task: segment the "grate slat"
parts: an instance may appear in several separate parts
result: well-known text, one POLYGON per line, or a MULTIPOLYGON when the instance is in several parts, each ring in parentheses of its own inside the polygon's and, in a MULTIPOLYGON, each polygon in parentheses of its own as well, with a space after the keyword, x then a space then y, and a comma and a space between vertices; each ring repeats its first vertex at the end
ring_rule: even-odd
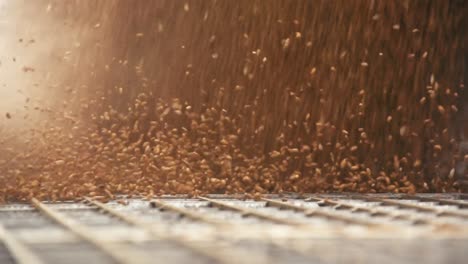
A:
POLYGON ((468 219, 468 212, 463 212, 451 210, 444 209, 440 209, 432 207, 419 204, 412 204, 393 199, 384 199, 375 197, 371 197, 367 195, 353 195, 354 198, 359 199, 365 200, 367 201, 378 202, 383 205, 390 205, 395 206, 401 208, 412 209, 423 212, 429 212, 438 215, 450 216, 457 217, 464 219, 468 219))
POLYGON ((445 223, 441 223, 434 221, 434 218, 430 216, 418 216, 407 212, 382 210, 382 209, 374 207, 369 207, 360 205, 345 203, 347 202, 337 201, 328 199, 318 196, 310 196, 305 200, 310 201, 314 201, 320 204, 328 205, 329 206, 333 206, 338 209, 344 209, 348 210, 352 212, 363 212, 367 213, 371 216, 383 216, 394 220, 403 219, 408 220, 414 225, 425 224, 429 224, 439 228, 450 226, 455 228, 459 228, 460 226, 455 224, 445 223))
POLYGON ((406 196, 402 196, 406 199, 418 200, 420 201, 433 202, 437 203, 441 205, 451 205, 456 206, 463 209, 468 208, 468 202, 458 201, 445 199, 441 198, 431 197, 418 196, 414 195, 404 195, 406 196))
POLYGON ((0 224, 0 242, 4 242, 3 243, 9 251, 14 259, 18 264, 44 264, 44 262, 25 245, 18 240, 6 229, 0 224))
POLYGON ((221 201, 208 198, 204 197, 199 197, 200 200, 208 201, 210 206, 219 208, 220 209, 235 211, 245 216, 252 216, 264 220, 279 224, 294 226, 303 226, 304 223, 294 221, 287 219, 276 217, 271 215, 256 211, 251 209, 230 204, 221 201))
POLYGON ((102 203, 86 197, 86 202, 94 205, 101 209, 102 211, 120 219, 130 224, 138 227, 147 231, 157 239, 161 239, 173 242, 185 248, 193 251, 217 263, 225 263, 229 264, 233 263, 231 259, 226 258, 223 254, 219 254, 216 252, 212 252, 202 247, 198 247, 197 245, 189 243, 186 241, 177 237, 173 236, 172 237, 154 228, 150 223, 146 223, 130 215, 122 213, 102 203))
POLYGON ((193 220, 208 223, 206 224, 220 225, 224 224, 224 223, 217 221, 214 220, 206 216, 207 215, 197 213, 190 210, 185 209, 175 206, 169 204, 160 200, 154 200, 150 202, 151 207, 161 210, 169 210, 193 220))
POLYGON ((369 227, 374 227, 378 225, 378 224, 369 221, 348 217, 341 215, 333 213, 323 211, 317 208, 312 209, 299 206, 287 203, 288 202, 283 202, 270 199, 263 198, 262 200, 266 201, 266 206, 273 206, 279 208, 287 209, 301 212, 308 216, 318 216, 327 218, 351 224, 363 225, 369 227))
POLYGON ((75 221, 74 219, 66 217, 65 215, 54 210, 49 207, 45 204, 34 198, 31 201, 32 205, 34 206, 45 215, 52 219, 79 237, 88 242, 92 244, 101 250, 114 260, 119 263, 125 264, 130 263, 143 263, 140 257, 132 254, 127 250, 123 251, 120 247, 118 251, 113 245, 108 243, 104 243, 96 237, 93 234, 91 230, 75 221))

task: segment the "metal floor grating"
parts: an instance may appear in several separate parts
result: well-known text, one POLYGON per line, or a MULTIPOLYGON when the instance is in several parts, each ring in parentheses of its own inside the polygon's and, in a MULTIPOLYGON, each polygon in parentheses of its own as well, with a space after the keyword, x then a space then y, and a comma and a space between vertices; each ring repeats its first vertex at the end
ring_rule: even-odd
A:
POLYGON ((340 194, 334 195, 301 195, 290 194, 282 197, 269 195, 257 200, 244 200, 234 196, 213 195, 188 199, 180 196, 163 196, 152 200, 126 199, 127 204, 115 201, 104 204, 92 199, 80 202, 43 203, 33 199, 31 204, 12 204, 0 206, 0 263, 50 264, 61 263, 261 263, 465 263, 468 244, 468 199, 463 194, 377 195, 340 194))

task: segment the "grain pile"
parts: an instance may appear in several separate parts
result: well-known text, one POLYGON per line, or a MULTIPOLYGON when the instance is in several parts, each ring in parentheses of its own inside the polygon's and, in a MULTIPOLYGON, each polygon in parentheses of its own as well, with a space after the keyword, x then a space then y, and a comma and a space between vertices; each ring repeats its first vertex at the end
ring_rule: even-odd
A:
MULTIPOLYGON (((255 133, 244 133, 253 125, 251 121, 256 112, 252 108, 242 116, 234 116, 225 110, 217 107, 207 107, 198 112, 193 111, 190 105, 177 99, 165 102, 147 94, 140 94, 127 111, 118 111, 109 105, 102 112, 96 113, 95 109, 99 109, 100 99, 82 106, 82 116, 90 116, 89 120, 78 120, 63 113, 49 112, 53 119, 21 135, 24 141, 20 147, 3 140, 0 169, 3 173, 0 179, 0 196, 2 201, 25 200, 34 197, 46 200, 74 199, 86 196, 104 196, 110 199, 117 194, 142 195, 178 194, 235 193, 258 195, 264 193, 345 191, 350 192, 391 192, 458 191, 453 173, 434 177, 429 182, 424 179, 422 162, 410 154, 386 160, 374 155, 370 160, 367 155, 376 145, 367 138, 366 131, 359 129, 355 131, 338 130, 331 124, 311 124, 309 139, 285 140, 285 135, 298 128, 286 126, 276 140, 279 147, 267 153, 256 143, 263 132, 260 126, 255 133)), ((441 145, 456 144, 434 137, 432 154, 436 159, 442 151, 441 145)), ((388 144, 392 142, 391 136, 399 138, 411 138, 416 136, 400 130, 396 135, 389 135, 388 144)), ((3 131, 2 137, 16 138, 11 134, 3 131)), ((430 120, 424 122, 431 128, 430 120)), ((454 154, 452 163, 458 157, 454 154)), ((437 161, 434 166, 441 165, 437 161)))
MULTIPOLYGON (((57 89, 58 107, 30 107, 48 117, 21 130, 8 126, 21 115, 6 112, 0 123, 0 201, 26 200, 34 197, 45 200, 79 199, 85 196, 103 196, 108 200, 119 194, 136 195, 230 193, 258 196, 263 193, 302 192, 451 192, 462 190, 457 177, 458 165, 468 158, 460 148, 460 131, 467 94, 463 81, 464 67, 462 52, 465 39, 460 33, 464 10, 457 1, 388 3, 369 1, 274 1, 226 1, 182 2, 161 0, 150 2, 118 2, 101 12, 88 1, 84 13, 92 12, 89 17, 76 16, 83 30, 100 32, 95 43, 75 52, 79 58, 72 81, 57 89), (111 15, 100 18, 101 13, 111 15)), ((77 8, 67 6, 59 15, 70 18, 77 8)))

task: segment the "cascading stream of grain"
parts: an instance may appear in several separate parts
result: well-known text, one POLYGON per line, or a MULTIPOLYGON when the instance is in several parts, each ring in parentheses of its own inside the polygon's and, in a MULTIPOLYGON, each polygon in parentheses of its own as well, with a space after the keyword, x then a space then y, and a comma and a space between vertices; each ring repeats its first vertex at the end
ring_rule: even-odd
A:
MULTIPOLYGON (((42 111, 41 117, 27 122, 34 127, 9 127, 19 116, 8 112, 0 123, 0 199, 6 201, 27 199, 33 196, 43 199, 73 199, 85 196, 101 196, 112 198, 117 194, 141 194, 186 193, 192 195, 210 193, 246 193, 250 195, 287 192, 462 192, 468 159, 467 137, 468 97, 466 90, 465 31, 467 4, 463 1, 292 1, 288 0, 270 1, 180 1, 158 0, 153 1, 38 1, 34 4, 46 11, 47 25, 65 25, 69 37, 58 36, 52 48, 65 54, 58 62, 48 57, 33 67, 36 74, 48 74, 38 90, 48 92, 34 94, 30 99, 40 102, 27 111, 42 111)), ((52 37, 38 37, 34 41, 40 43, 52 37)))

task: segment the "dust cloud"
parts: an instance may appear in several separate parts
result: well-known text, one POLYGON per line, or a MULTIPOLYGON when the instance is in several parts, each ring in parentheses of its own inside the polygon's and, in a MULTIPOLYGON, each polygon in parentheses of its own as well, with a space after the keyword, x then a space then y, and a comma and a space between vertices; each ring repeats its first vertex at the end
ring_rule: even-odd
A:
POLYGON ((29 128, 41 120, 49 118, 45 112, 57 110, 64 111, 63 107, 60 103, 64 100, 70 100, 76 96, 76 92, 71 95, 71 91, 77 83, 74 74, 77 70, 80 59, 79 53, 89 42, 92 29, 87 31, 77 27, 72 18, 61 17, 63 7, 57 8, 57 2, 51 1, 29 1, 25 0, 7 1, 1 0, 0 5, 0 109, 1 114, 0 125, 5 127, 18 129, 29 128), (7 114, 9 118, 5 120, 7 114))

